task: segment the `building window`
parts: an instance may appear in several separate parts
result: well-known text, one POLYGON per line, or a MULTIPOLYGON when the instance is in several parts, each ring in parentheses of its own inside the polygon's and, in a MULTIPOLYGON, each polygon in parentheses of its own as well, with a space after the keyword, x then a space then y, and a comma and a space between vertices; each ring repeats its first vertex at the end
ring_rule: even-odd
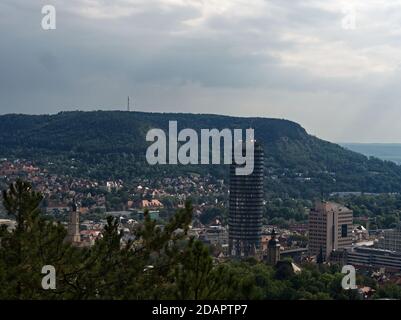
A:
POLYGON ((341 237, 344 238, 348 236, 348 225, 346 224, 342 224, 341 227, 341 237))

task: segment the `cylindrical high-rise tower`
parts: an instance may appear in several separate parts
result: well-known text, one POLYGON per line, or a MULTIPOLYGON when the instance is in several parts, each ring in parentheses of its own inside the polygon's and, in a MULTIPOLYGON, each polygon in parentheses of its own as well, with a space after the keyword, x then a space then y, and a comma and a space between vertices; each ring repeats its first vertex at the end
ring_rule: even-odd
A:
POLYGON ((234 257, 245 257, 254 256, 260 247, 262 226, 263 205, 264 199, 264 152, 262 146, 258 143, 254 142, 254 171, 249 175, 236 175, 235 168, 239 166, 233 162, 230 168, 230 184, 229 207, 229 245, 230 255, 234 257))

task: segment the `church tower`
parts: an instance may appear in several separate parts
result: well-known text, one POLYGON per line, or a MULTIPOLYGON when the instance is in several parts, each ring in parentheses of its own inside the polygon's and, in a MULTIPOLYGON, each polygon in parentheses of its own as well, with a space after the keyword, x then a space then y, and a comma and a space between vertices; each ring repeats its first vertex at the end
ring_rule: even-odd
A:
POLYGON ((67 234, 66 241, 72 244, 79 244, 81 241, 80 237, 79 222, 80 219, 79 214, 79 209, 77 205, 74 200, 72 207, 72 211, 70 215, 70 221, 69 219, 67 234))
POLYGON ((271 238, 268 243, 268 246, 267 251, 268 249, 267 258, 267 263, 270 265, 275 266, 280 259, 280 245, 278 241, 276 239, 276 233, 274 228, 271 235, 271 238))

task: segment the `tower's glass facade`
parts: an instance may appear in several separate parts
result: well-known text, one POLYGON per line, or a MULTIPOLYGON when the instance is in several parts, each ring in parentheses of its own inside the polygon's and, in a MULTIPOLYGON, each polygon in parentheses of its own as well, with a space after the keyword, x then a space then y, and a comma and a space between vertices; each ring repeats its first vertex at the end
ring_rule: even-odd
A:
POLYGON ((234 161, 230 168, 230 185, 229 208, 229 248, 231 256, 238 257, 247 257, 255 255, 260 246, 262 226, 262 219, 264 200, 264 153, 263 149, 259 143, 254 143, 254 169, 252 174, 248 175, 236 175, 235 169, 237 166, 234 161))

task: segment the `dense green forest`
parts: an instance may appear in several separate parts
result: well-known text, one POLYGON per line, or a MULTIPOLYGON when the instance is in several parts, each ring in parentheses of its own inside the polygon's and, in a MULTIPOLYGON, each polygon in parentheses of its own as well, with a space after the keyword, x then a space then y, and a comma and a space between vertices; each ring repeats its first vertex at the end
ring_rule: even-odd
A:
POLYGON ((360 223, 366 226, 366 218, 369 218, 369 229, 372 230, 384 228, 394 228, 400 225, 401 211, 401 195, 397 194, 388 194, 372 195, 366 194, 364 195, 350 195, 346 197, 333 197, 332 200, 343 204, 353 210, 354 220, 355 223, 360 223), (365 218, 362 221, 361 217, 365 218))
MULTIPOLYGON (((38 208, 42 195, 34 191, 29 183, 18 180, 3 192, 3 203, 9 216, 14 218, 17 222, 16 228, 10 232, 5 226, 0 227, 0 300, 13 299, 197 299, 361 299, 356 290, 343 290, 341 284, 342 275, 338 266, 315 265, 309 264, 302 265, 302 271, 295 274, 289 263, 272 267, 253 259, 218 263, 213 260, 207 248, 200 242, 188 236, 187 232, 192 216, 191 204, 187 203, 185 209, 180 209, 163 229, 157 228, 156 223, 147 216, 143 225, 136 230, 135 239, 122 246, 117 220, 109 217, 101 238, 97 240, 93 247, 82 248, 74 247, 64 241, 66 230, 61 224, 45 219, 38 208), (41 283, 44 276, 41 272, 44 265, 53 265, 56 271, 56 289, 43 289, 41 283)), ((401 298, 401 289, 393 284, 378 288, 376 281, 364 276, 358 276, 357 285, 367 285, 378 289, 376 297, 401 298)))
POLYGON ((169 120, 178 121, 178 129, 191 128, 198 130, 202 128, 210 129, 237 128, 244 129, 254 127, 256 139, 263 144, 265 153, 266 181, 267 195, 310 199, 336 191, 393 192, 401 191, 401 168, 393 163, 366 157, 310 135, 298 124, 285 120, 261 118, 244 118, 215 115, 107 111, 85 112, 64 112, 54 115, 19 115, 13 114, 0 116, 0 157, 29 159, 37 161, 45 166, 50 166, 53 171, 80 176, 88 176, 98 179, 120 178, 127 181, 139 176, 157 177, 191 172, 210 173, 216 177, 227 177, 228 171, 225 165, 172 166, 167 165, 149 166, 145 160, 145 153, 149 143, 145 139, 147 131, 152 128, 162 128, 167 134, 169 120))

